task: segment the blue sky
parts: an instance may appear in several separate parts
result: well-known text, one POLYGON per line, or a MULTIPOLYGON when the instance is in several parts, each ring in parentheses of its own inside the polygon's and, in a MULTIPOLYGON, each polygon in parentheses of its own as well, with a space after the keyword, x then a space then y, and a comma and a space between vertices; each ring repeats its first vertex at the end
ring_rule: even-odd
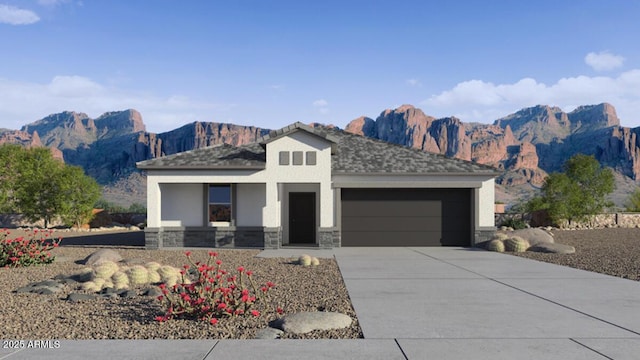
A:
POLYGON ((623 126, 640 127, 640 0, 476 1, 297 1, 53 0, 0 0, 0 127, 15 129, 52 113, 68 110, 84 112, 95 118, 108 110, 139 109, 150 132, 166 131, 194 121, 213 121, 278 128, 296 121, 330 123, 343 127, 361 114, 375 119, 383 110, 409 103, 436 117, 455 116, 466 122, 489 122, 525 107, 541 104, 559 106, 567 112, 580 105, 610 102, 616 107, 623 126))

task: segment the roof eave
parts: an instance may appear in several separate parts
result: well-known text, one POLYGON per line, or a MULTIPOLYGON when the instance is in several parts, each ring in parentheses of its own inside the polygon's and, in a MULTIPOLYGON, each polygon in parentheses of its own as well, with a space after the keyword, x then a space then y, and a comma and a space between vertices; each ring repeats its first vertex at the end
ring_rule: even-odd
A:
POLYGON ((173 166, 151 165, 146 166, 136 166, 141 170, 264 170, 266 166, 262 165, 255 165, 239 166, 235 165, 223 166, 207 166, 193 165, 173 166))
POLYGON ((432 172, 404 172, 400 173, 396 172, 355 172, 333 171, 332 174, 335 175, 358 176, 426 176, 424 175, 431 176, 486 176, 497 177, 503 173, 497 172, 432 172))

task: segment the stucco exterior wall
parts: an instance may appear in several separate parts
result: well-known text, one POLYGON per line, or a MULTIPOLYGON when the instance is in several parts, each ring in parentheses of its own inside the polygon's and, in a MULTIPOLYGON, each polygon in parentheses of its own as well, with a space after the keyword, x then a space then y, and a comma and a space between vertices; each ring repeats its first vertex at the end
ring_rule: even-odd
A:
POLYGON ((147 227, 154 228, 160 227, 161 198, 160 187, 158 183, 158 176, 154 177, 149 175, 147 177, 147 227))
POLYGON ((263 222, 263 211, 266 205, 265 197, 266 193, 266 189, 265 184, 238 184, 236 187, 236 204, 233 205, 236 207, 236 226, 262 226, 263 222))
POLYGON ((494 204, 495 200, 495 182, 493 178, 483 182, 481 187, 475 191, 478 198, 478 204, 476 205, 477 213, 477 227, 491 227, 495 226, 495 208, 494 204))
POLYGON ((203 186, 200 184, 160 184, 161 202, 161 217, 160 226, 170 227, 193 226, 202 226, 204 217, 203 212, 204 207, 203 186))
POLYGON ((267 163, 265 171, 265 179, 267 186, 267 206, 264 215, 265 226, 273 227, 282 226, 282 203, 285 192, 282 188, 282 184, 298 183, 303 184, 319 184, 318 202, 319 206, 319 227, 334 227, 333 209, 334 205, 334 196, 331 184, 331 143, 326 140, 299 130, 284 137, 275 140, 267 144, 267 163), (279 165, 280 151, 288 151, 291 157, 294 151, 301 151, 305 156, 307 151, 316 151, 316 165, 306 165, 306 155, 302 165, 293 165, 291 160, 289 165, 279 165))
MULTIPOLYGON (((238 184, 236 194, 237 207, 236 212, 238 226, 257 226, 278 227, 283 226, 282 202, 285 195, 284 184, 317 184, 319 211, 319 227, 335 227, 333 210, 334 204, 334 194, 331 184, 331 143, 323 139, 300 130, 267 143, 267 163, 264 170, 199 170, 195 171, 173 170, 149 170, 147 174, 148 227, 173 226, 183 226, 165 216, 164 210, 170 211, 168 207, 164 208, 166 192, 181 188, 166 187, 171 184, 192 184, 195 190, 196 184, 220 183, 231 183, 238 184), (296 150, 303 153, 303 165, 293 165, 292 160, 288 165, 279 165, 280 151, 288 151, 291 157, 296 150), (306 154, 309 150, 316 153, 316 165, 306 165, 306 154), (263 199, 255 205, 261 195, 263 199)), ((194 205, 190 211, 203 212, 202 189, 198 189, 201 198, 198 207, 194 205)), ((170 217, 175 217, 175 213, 169 213, 170 217)))

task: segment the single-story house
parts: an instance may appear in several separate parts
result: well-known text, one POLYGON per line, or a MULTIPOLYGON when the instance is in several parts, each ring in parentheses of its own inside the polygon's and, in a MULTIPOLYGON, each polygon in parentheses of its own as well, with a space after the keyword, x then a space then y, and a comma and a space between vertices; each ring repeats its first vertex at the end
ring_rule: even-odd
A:
POLYGON ((282 129, 271 132, 254 143, 238 146, 225 144, 192 150, 136 163, 139 168, 147 172, 147 226, 145 230, 146 246, 150 248, 177 247, 245 247, 276 248, 292 245, 305 245, 326 248, 345 246, 471 246, 492 236, 495 231, 494 216, 494 179, 498 174, 495 168, 385 142, 327 127, 311 127, 298 122, 282 129))

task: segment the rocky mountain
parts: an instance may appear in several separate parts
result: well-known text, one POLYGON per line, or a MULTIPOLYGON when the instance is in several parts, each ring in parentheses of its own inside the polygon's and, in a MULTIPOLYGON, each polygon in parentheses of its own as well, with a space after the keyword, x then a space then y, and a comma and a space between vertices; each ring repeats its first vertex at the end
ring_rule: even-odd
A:
POLYGON ((561 170, 561 166, 568 158, 577 153, 593 155, 603 164, 636 181, 640 179, 640 143, 637 136, 640 128, 633 129, 621 127, 613 105, 605 104, 582 106, 567 114, 558 108, 542 105, 524 109, 496 120, 493 124, 463 123, 455 117, 437 119, 410 105, 404 105, 394 110, 385 110, 374 120, 363 116, 352 121, 346 126, 347 131, 429 151, 493 166, 505 172, 497 180, 498 184, 509 186, 528 184, 535 186, 541 185, 549 172, 561 170))
POLYGON ((90 118, 85 113, 67 112, 51 115, 28 125, 23 126, 21 131, 31 134, 37 133, 45 146, 57 148, 61 150, 74 149, 87 146, 99 140, 116 137, 146 130, 140 113, 136 109, 117 112, 109 112, 102 115, 95 120, 90 118))
MULTIPOLYGON (((43 147, 41 140, 37 132, 31 134, 24 131, 4 129, 0 129, 0 144, 8 143, 13 144, 17 144, 22 146, 26 148, 37 147, 43 147)), ((61 160, 63 159, 63 154, 58 148, 54 147, 50 147, 51 152, 54 158, 61 160)))
POLYGON ((30 124, 23 126, 21 130, 10 130, 4 129, 0 131, 0 143, 15 143, 26 147, 45 146, 50 148, 55 157, 63 159, 66 163, 83 167, 87 173, 105 185, 103 192, 107 200, 126 205, 136 202, 145 203, 145 180, 135 168, 135 162, 224 142, 235 145, 252 142, 269 132, 265 129, 227 124, 195 122, 171 131, 159 134, 147 132, 140 113, 132 109, 123 111, 109 112, 94 119, 83 113, 67 112, 51 115, 30 124))
MULTIPOLYGON (((435 118, 410 105, 385 110, 375 119, 360 117, 349 122, 345 130, 354 133, 449 156, 493 166, 504 172, 497 180, 499 200, 510 201, 508 193, 520 195, 542 184, 547 173, 559 170, 564 161, 577 152, 594 155, 601 163, 614 169, 625 182, 625 190, 640 179, 640 128, 621 127, 613 105, 605 104, 582 106, 566 114, 560 108, 541 105, 524 109, 496 120, 492 124, 464 123, 455 117, 435 118)), ((71 164, 82 166, 87 172, 105 186, 104 194, 108 200, 123 204, 145 201, 144 177, 135 168, 135 163, 139 161, 221 143, 238 145, 254 141, 270 131, 262 128, 209 122, 195 122, 160 134, 147 132, 140 112, 130 110, 105 113, 94 120, 84 113, 66 112, 51 115, 16 130, 0 130, 0 143, 16 143, 26 146, 48 146, 56 156, 71 164)))

